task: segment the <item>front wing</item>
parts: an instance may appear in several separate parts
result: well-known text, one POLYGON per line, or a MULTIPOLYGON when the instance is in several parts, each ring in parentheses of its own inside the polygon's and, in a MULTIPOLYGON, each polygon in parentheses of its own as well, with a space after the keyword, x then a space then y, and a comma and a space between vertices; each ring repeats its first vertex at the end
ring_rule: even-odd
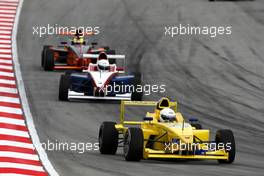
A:
POLYGON ((161 158, 170 159, 189 159, 196 160, 194 159, 201 160, 217 160, 219 159, 224 160, 228 160, 228 153, 223 150, 210 151, 205 153, 206 154, 183 155, 176 154, 170 153, 166 153, 165 151, 155 150, 154 150, 147 148, 144 151, 144 159, 157 159, 161 158))
POLYGON ((114 96, 88 96, 83 93, 79 93, 74 91, 70 91, 69 89, 68 93, 68 97, 69 101, 71 99, 86 99, 103 100, 131 100, 131 93, 121 94, 117 94, 114 96))

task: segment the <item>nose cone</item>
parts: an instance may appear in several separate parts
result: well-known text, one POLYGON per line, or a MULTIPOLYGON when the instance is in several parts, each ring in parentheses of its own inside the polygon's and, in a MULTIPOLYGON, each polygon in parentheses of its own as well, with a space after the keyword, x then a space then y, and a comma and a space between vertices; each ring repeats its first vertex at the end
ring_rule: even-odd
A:
POLYGON ((193 143, 193 130, 192 126, 188 123, 183 123, 185 124, 181 123, 168 123, 167 126, 169 130, 170 128, 170 133, 171 131, 172 135, 181 140, 182 143, 187 143, 185 144, 193 143))

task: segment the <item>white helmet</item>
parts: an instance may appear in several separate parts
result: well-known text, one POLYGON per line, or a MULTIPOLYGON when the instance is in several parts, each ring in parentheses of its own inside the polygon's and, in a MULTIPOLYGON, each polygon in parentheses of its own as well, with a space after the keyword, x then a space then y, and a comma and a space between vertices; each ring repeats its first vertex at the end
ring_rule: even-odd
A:
POLYGON ((110 65, 108 60, 104 59, 102 59, 98 61, 98 69, 101 70, 108 70, 110 65))
POLYGON ((169 122, 174 121, 176 120, 176 115, 174 111, 172 109, 168 108, 165 108, 160 111, 160 116, 159 118, 160 122, 161 122, 171 121, 169 122))

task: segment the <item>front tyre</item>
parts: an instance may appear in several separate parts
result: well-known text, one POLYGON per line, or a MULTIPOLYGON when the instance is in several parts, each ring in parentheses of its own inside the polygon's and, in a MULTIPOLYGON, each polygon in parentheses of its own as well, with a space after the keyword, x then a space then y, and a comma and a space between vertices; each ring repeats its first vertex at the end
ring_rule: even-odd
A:
POLYGON ((103 122, 100 127, 99 134, 99 149, 101 154, 106 154, 113 155, 116 153, 118 146, 118 132, 115 127, 116 123, 114 122, 103 122))
POLYGON ((43 66, 45 71, 52 71, 54 68, 54 51, 48 48, 47 47, 45 54, 42 56, 44 57, 43 62, 43 66))
POLYGON ((235 157, 236 149, 234 136, 232 131, 230 130, 218 130, 216 134, 215 140, 218 147, 219 143, 220 143, 224 144, 225 148, 225 151, 229 153, 228 159, 226 160, 218 160, 219 163, 231 164, 234 161, 235 157))
POLYGON ((142 130, 139 128, 129 128, 125 134, 124 141, 124 154, 126 161, 140 161, 143 157, 144 139, 142 130))
POLYGON ((59 92, 59 100, 62 101, 68 101, 68 94, 70 86, 70 75, 61 75, 60 79, 59 92))

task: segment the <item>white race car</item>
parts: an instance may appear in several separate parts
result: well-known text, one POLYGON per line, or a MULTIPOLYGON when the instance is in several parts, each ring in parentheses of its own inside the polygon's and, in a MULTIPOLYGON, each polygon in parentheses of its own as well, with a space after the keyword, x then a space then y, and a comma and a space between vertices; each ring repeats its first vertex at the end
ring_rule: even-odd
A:
POLYGON ((81 72, 66 72, 63 76, 62 74, 60 79, 59 94, 59 100, 66 101, 73 99, 96 99, 119 100, 135 100, 139 101, 142 99, 143 93, 142 91, 138 91, 137 87, 141 85, 141 73, 136 73, 132 75, 124 75, 125 71, 124 72, 125 56, 123 55, 108 55, 104 52, 98 54, 86 54, 83 56, 89 58, 96 59, 96 62, 90 63, 87 69, 86 69, 81 72), (117 67, 116 61, 120 61, 124 64, 120 67, 117 67), (110 64, 108 59, 114 60, 114 63, 110 64))

